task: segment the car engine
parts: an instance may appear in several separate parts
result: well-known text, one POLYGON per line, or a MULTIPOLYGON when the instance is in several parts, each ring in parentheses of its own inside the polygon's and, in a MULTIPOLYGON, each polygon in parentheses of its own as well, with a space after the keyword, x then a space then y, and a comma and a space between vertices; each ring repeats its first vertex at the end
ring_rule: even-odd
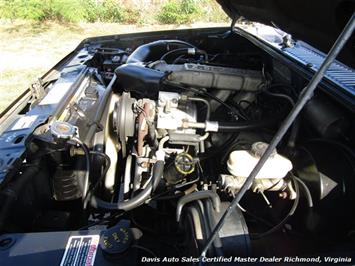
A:
MULTIPOLYGON (((58 232, 57 238, 62 248, 66 247, 69 235, 81 234, 98 235, 96 262, 126 265, 172 262, 167 260, 177 256, 179 263, 194 264, 216 224, 240 189, 263 154, 280 124, 295 104, 306 82, 302 77, 245 40, 232 34, 223 33, 189 38, 173 38, 127 39, 86 43, 68 60, 55 76, 46 83, 45 94, 33 97, 20 118, 9 124, 10 129, 3 131, 0 140, 9 149, 18 144, 16 152, 1 158, 1 164, 10 166, 1 173, 0 250, 24 234, 32 241, 38 237, 45 239, 53 232, 58 232)), ((303 112, 259 172, 242 200, 226 221, 207 253, 208 259, 233 256, 243 258, 270 254, 287 255, 326 252, 332 252, 331 243, 342 243, 351 250, 355 231, 353 183, 354 158, 351 120, 348 112, 320 91, 308 104, 303 112)), ((67 259, 67 255, 59 255, 62 262, 67 259)))

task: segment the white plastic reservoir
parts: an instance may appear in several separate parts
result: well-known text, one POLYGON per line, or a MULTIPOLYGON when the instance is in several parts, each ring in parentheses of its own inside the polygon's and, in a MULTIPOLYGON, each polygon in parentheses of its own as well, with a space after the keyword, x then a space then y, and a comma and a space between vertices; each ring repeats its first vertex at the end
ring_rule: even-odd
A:
MULTIPOLYGON (((268 146, 268 144, 261 142, 257 142, 252 145, 252 150, 237 150, 230 153, 229 158, 227 164, 229 172, 234 176, 241 177, 248 177, 253 169, 268 146)), ((287 173, 292 169, 292 165, 291 161, 283 156, 279 155, 275 150, 266 162, 256 177, 258 179, 280 179, 286 176, 287 173)))

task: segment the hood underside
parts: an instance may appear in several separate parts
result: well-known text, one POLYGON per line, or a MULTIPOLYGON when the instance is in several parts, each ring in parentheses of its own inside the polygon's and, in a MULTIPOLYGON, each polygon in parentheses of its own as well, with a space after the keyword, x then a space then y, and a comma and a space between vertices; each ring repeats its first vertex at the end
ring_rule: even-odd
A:
MULTIPOLYGON (((233 19, 241 16, 251 21, 258 22, 268 25, 275 25, 286 32, 292 34, 293 38, 303 40, 323 52, 327 53, 351 16, 355 9, 355 0, 299 0, 295 1, 273 0, 218 0, 225 12, 233 19)), ((353 67, 355 66, 354 35, 337 59, 353 67)))

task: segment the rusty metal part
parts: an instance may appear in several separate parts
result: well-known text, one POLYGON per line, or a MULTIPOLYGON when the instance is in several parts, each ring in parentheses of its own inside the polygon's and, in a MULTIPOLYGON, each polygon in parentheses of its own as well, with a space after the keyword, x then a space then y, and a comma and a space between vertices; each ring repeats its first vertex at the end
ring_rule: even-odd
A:
POLYGON ((144 102, 143 109, 144 111, 141 112, 138 117, 138 128, 137 147, 138 155, 141 156, 143 155, 144 140, 148 133, 148 124, 147 119, 149 119, 149 115, 151 114, 151 106, 147 101, 145 104, 144 102))

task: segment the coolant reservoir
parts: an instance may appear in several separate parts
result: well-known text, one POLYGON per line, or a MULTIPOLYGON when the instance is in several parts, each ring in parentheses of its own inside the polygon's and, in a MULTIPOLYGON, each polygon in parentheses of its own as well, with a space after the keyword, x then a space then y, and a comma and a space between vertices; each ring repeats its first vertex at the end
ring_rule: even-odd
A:
MULTIPOLYGON (((248 177, 253 169, 268 146, 268 144, 263 142, 257 142, 252 145, 251 151, 245 150, 240 150, 234 151, 229 155, 229 159, 227 163, 228 169, 230 173, 234 176, 241 177, 248 177)), ((284 157, 278 154, 275 150, 263 166, 256 177, 258 179, 272 179, 276 178, 279 179, 285 177, 288 172, 292 169, 292 165, 291 161, 284 157)))

